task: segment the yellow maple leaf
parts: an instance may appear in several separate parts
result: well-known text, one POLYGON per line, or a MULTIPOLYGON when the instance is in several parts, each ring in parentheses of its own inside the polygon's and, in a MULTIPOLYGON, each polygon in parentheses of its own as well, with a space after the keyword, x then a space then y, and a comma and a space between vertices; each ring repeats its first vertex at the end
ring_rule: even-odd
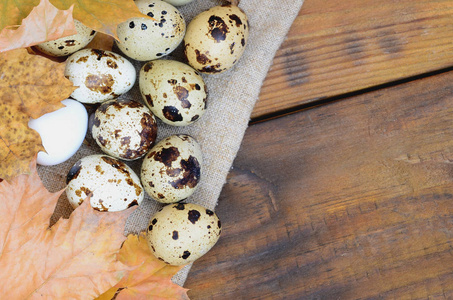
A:
POLYGON ((5 180, 0 182, 0 218, 2 222, 0 229, 0 282, 1 299, 33 299, 37 298, 68 299, 93 299, 119 282, 129 267, 118 261, 117 255, 121 245, 125 241, 124 226, 127 217, 133 210, 105 213, 94 211, 87 200, 72 213, 69 219, 60 219, 49 229, 49 221, 61 192, 48 193, 36 172, 36 158, 31 164, 31 174, 17 176, 9 182, 5 180))
POLYGON ((0 177, 7 180, 19 174, 29 173, 29 164, 37 152, 44 150, 41 144, 41 139, 38 133, 28 127, 30 117, 35 119, 45 114, 62 107, 61 101, 69 97, 76 87, 64 76, 64 64, 60 64, 39 56, 31 55, 24 48, 0 53, 0 173, 0 177))
POLYGON ((131 271, 127 273, 118 284, 100 296, 97 300, 111 300, 114 296, 116 300, 163 299, 189 299, 187 295, 187 290, 173 283, 171 279, 183 266, 171 266, 157 259, 150 251, 147 244, 146 239, 143 234, 139 236, 130 234, 124 243, 118 255, 120 261, 130 267, 131 271))

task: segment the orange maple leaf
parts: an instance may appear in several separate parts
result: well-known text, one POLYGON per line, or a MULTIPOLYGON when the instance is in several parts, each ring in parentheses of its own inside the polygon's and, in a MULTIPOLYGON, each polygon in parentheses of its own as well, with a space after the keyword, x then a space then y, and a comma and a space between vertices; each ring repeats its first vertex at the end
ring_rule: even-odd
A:
POLYGON ((118 256, 120 261, 130 267, 131 271, 126 274, 118 284, 95 300, 111 300, 114 296, 116 300, 163 299, 188 299, 187 290, 173 283, 171 279, 183 266, 171 266, 159 260, 150 252, 144 235, 129 235, 122 247, 118 256))
POLYGON ((121 245, 125 241, 124 230, 125 220, 132 210, 113 213, 104 213, 93 210, 87 200, 72 213, 69 219, 61 219, 49 229, 49 221, 61 192, 49 193, 44 187, 36 171, 36 159, 30 166, 32 171, 30 175, 20 175, 9 182, 5 180, 0 183, 0 216, 2 223, 0 230, 0 293, 2 299, 27 299, 42 298, 65 299, 93 299, 119 282, 128 267, 118 261, 117 255, 121 245))
POLYGON ((29 54, 24 48, 0 53, 0 174, 0 178, 9 179, 17 175, 29 172, 29 164, 37 152, 44 150, 41 144, 41 139, 38 133, 28 127, 30 117, 35 119, 45 114, 62 107, 61 101, 69 97, 75 88, 69 80, 64 77, 64 64, 59 64, 42 57, 29 54))
POLYGON ((114 42, 114 38, 111 36, 101 33, 97 33, 93 40, 85 47, 88 48, 103 50, 112 51, 113 46, 114 42))
MULTIPOLYGON (((60 10, 67 10, 74 5, 73 17, 92 29, 112 36, 117 37, 117 25, 131 18, 138 17, 153 19, 148 16, 141 13, 133 0, 49 0, 54 6, 60 10)), ((38 5, 40 0, 24 0, 18 1, 0 0, 0 31, 10 26, 17 26, 21 24, 22 20, 28 16, 34 7, 38 5)), ((33 33, 37 28, 29 27, 28 30, 33 33)))
POLYGON ((67 10, 59 10, 55 7, 47 0, 41 0, 38 6, 34 7, 28 16, 22 20, 22 24, 18 28, 12 27, 8 27, 3 29, 0 34, 0 52, 2 52, 14 49, 27 47, 41 43, 46 41, 58 39, 58 38, 71 35, 76 34, 75 26, 72 15, 73 9, 73 5, 67 10))

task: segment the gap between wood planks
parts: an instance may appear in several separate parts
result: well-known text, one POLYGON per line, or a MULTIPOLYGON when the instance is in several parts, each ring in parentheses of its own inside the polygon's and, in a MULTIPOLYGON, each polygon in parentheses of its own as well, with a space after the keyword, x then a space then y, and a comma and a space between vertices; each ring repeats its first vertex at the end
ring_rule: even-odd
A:
POLYGON ((258 117, 252 118, 248 124, 251 125, 275 119, 289 115, 307 110, 313 108, 343 100, 343 99, 361 95, 382 89, 384 89, 408 83, 412 81, 419 80, 449 72, 453 71, 453 66, 449 66, 441 69, 420 74, 374 86, 334 96, 316 99, 307 103, 299 105, 286 109, 279 110, 269 114, 265 114, 258 117))

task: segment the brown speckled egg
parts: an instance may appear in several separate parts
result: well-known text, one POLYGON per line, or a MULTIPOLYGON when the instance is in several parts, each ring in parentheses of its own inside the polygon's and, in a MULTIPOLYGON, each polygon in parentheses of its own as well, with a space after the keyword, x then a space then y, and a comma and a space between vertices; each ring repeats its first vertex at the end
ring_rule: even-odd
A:
POLYGON ((71 205, 75 208, 85 200, 87 196, 91 194, 90 203, 93 208, 100 211, 120 211, 141 203, 144 197, 144 192, 139 179, 132 169, 123 162, 106 155, 91 155, 83 158, 76 162, 67 175, 67 181, 66 194, 71 205))
POLYGON ((42 43, 35 46, 40 51, 51 56, 56 56, 56 57, 69 55, 87 46, 96 35, 96 31, 93 30, 76 20, 74 20, 76 30, 77 34, 71 36, 65 37, 55 40, 42 43))
POLYGON ((171 265, 184 265, 192 262, 199 258, 209 251, 215 244, 219 238, 221 231, 221 223, 216 214, 212 211, 200 205, 187 203, 179 203, 165 206, 151 218, 147 232, 147 239, 150 249, 157 258, 171 265))
POLYGON ((201 174, 202 158, 202 153, 199 145, 193 137, 183 134, 177 134, 166 138, 157 143, 145 157, 142 164, 141 171, 141 180, 147 194, 157 201, 164 203, 172 203, 180 201, 190 196, 195 190, 199 182, 201 174))
POLYGON ((184 40, 184 51, 190 65, 197 70, 204 73, 211 74, 224 72, 234 66, 242 55, 245 49, 247 43, 249 32, 248 20, 246 15, 238 6, 228 5, 214 7, 197 15, 188 25, 186 34, 184 40))
POLYGON ((186 27, 185 20, 177 9, 173 6, 163 1, 157 0, 153 1, 149 0, 137 0, 135 3, 141 12, 155 19, 156 21, 144 18, 132 18, 118 26, 118 39, 117 43, 118 47, 125 55, 136 60, 143 61, 153 60, 164 56, 172 52, 181 42, 184 37, 186 27))
POLYGON ((183 126, 188 125, 196 121, 204 114, 207 104, 207 88, 200 74, 195 70, 186 64, 172 60, 156 60, 147 63, 143 66, 140 72, 139 79, 140 90, 144 101, 152 112, 165 123, 176 126, 183 126))
POLYGON ((65 76, 76 86, 80 86, 71 95, 71 97, 83 103, 97 103, 116 98, 130 90, 134 85, 136 78, 136 72, 134 67, 128 60, 121 56, 110 51, 91 49, 83 49, 71 55, 66 61, 65 76))
POLYGON ((134 160, 142 157, 149 151, 154 144, 157 134, 157 125, 154 117, 150 110, 145 106, 138 102, 130 100, 111 100, 101 104, 95 113, 92 129, 92 136, 104 152, 112 156, 125 160, 134 160))

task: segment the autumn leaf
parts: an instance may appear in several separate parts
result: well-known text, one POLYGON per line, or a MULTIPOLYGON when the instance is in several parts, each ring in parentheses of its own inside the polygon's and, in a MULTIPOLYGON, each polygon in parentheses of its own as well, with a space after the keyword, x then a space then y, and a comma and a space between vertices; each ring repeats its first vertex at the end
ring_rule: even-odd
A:
POLYGON ((145 236, 143 234, 139 236, 135 235, 129 235, 118 255, 120 261, 130 267, 131 271, 127 273, 117 285, 95 300, 110 300, 116 295, 116 300, 145 299, 189 299, 187 295, 187 290, 171 282, 171 278, 183 267, 179 266, 171 266, 157 259, 150 251, 147 244, 145 236))
POLYGON ((0 52, 14 49, 27 47, 58 38, 71 35, 76 34, 75 26, 72 15, 73 7, 72 5, 68 10, 61 11, 56 8, 47 0, 41 0, 38 6, 34 7, 30 14, 22 20, 22 24, 17 28, 4 28, 0 34, 0 52))
MULTIPOLYGON (((92 29, 112 36, 117 37, 117 25, 128 20, 129 18, 138 17, 150 18, 140 12, 133 0, 49 0, 53 5, 60 10, 67 10, 74 4, 73 17, 92 29)), ((16 26, 21 24, 22 20, 28 16, 34 7, 38 5, 39 0, 24 0, 18 1, 0 0, 0 31, 9 26, 16 26)), ((30 32, 35 29, 29 28, 30 32)))
POLYGON ((59 64, 42 57, 28 54, 26 48, 0 53, 0 174, 0 178, 8 180, 19 174, 29 173, 29 164, 37 152, 44 150, 41 144, 41 139, 38 133, 28 127, 30 117, 35 119, 45 114, 62 107, 61 101, 69 97, 75 88, 69 80, 64 77, 64 64, 59 64))
POLYGON ((117 259, 118 250, 126 238, 123 234, 126 217, 133 211, 103 213, 93 210, 87 200, 72 213, 69 219, 61 219, 49 229, 49 221, 61 192, 48 193, 36 172, 36 158, 31 164, 31 174, 17 176, 9 182, 5 180, 0 183, 0 218, 2 222, 0 229, 0 279, 1 285, 0 290, 2 299, 30 299, 41 298, 64 299, 93 299, 119 282, 125 273, 126 266, 117 259))
POLYGON ((85 47, 88 48, 103 50, 112 51, 113 46, 114 42, 114 38, 111 36, 101 33, 97 33, 93 40, 85 47))

